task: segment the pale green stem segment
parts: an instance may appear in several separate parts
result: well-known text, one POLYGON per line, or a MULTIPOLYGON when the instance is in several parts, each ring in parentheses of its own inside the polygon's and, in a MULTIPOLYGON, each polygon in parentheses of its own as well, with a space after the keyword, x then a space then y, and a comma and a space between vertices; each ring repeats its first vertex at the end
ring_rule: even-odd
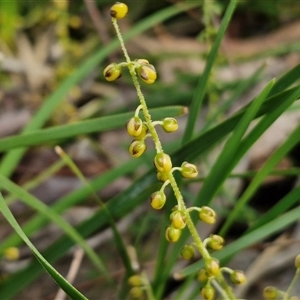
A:
MULTIPOLYGON (((131 60, 129 56, 126 48, 116 19, 112 17, 112 22, 121 45, 121 48, 124 54, 129 71, 132 77, 133 82, 136 89, 137 93, 146 123, 155 145, 156 151, 158 153, 164 152, 159 138, 157 132, 151 119, 151 116, 148 110, 147 105, 138 80, 135 69, 135 64, 131 60)), ((168 179, 172 188, 178 203, 178 209, 184 213, 186 219, 186 223, 192 237, 195 243, 196 247, 206 263, 208 263, 212 258, 207 250, 203 244, 202 240, 199 236, 191 217, 188 210, 185 205, 182 195, 179 189, 176 181, 173 175, 171 170, 168 174, 168 179)), ((231 290, 220 271, 215 277, 223 291, 222 294, 226 295, 226 299, 232 300, 236 299, 231 290)), ((148 295, 149 299, 155 299, 150 295, 148 295)))
POLYGON ((299 278, 300 274, 300 269, 298 268, 293 279, 284 295, 284 300, 288 300, 293 289, 296 283, 299 278))
POLYGON ((145 285, 145 289, 147 296, 148 300, 155 300, 155 299, 152 289, 151 285, 146 274, 144 273, 142 273, 143 279, 143 281, 145 285))
POLYGON ((132 77, 134 85, 136 89, 138 97, 142 106, 142 109, 146 123, 153 139, 157 153, 159 153, 163 152, 162 146, 157 133, 154 126, 153 126, 150 113, 149 113, 145 99, 140 87, 133 63, 131 61, 124 43, 123 38, 121 34, 118 26, 116 18, 112 18, 112 22, 121 45, 122 50, 124 54, 128 67, 130 73, 132 77))

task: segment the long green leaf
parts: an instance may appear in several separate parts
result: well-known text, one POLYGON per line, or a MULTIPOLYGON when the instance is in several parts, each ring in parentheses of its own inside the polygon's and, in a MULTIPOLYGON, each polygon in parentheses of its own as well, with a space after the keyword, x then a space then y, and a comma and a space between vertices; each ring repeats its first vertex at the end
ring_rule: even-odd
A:
POLYGON ((276 82, 272 89, 270 93, 272 96, 286 89, 291 85, 298 80, 299 80, 300 66, 300 64, 299 64, 290 70, 285 74, 277 81, 276 82))
MULTIPOLYGON (((159 188, 159 183, 155 180, 156 176, 152 171, 150 175, 145 178, 138 179, 134 187, 126 190, 119 196, 108 203, 107 207, 112 214, 113 218, 119 218, 125 215, 130 211, 148 199, 150 194, 159 188), (133 199, 134 203, 129 200, 133 199), (152 182, 156 182, 155 186, 152 182)), ((41 271, 37 266, 37 262, 32 262, 27 268, 13 275, 4 283, 0 283, 0 299, 5 299, 14 296, 28 284, 38 276, 41 271), (18 285, 14 284, 18 281, 18 285)), ((77 231, 84 237, 86 237, 97 230, 97 232, 102 228, 108 224, 108 219, 107 214, 103 211, 98 211, 89 219, 78 226, 77 231)), ((43 252, 43 256, 51 263, 62 257, 67 250, 75 243, 67 237, 63 237, 43 252)))
POLYGON ((107 275, 108 273, 104 265, 98 256, 94 251, 87 243, 78 233, 78 232, 53 210, 23 189, 11 181, 0 174, 0 187, 8 191, 13 194, 17 197, 22 201, 32 208, 45 216, 54 222, 58 226, 68 235, 82 247, 88 256, 94 264, 98 267, 100 271, 105 273, 107 275))
POLYGON ((284 213, 293 206, 299 203, 300 197, 300 186, 298 186, 291 191, 286 195, 268 211, 261 217, 253 223, 248 232, 250 232, 262 226, 275 219, 279 216, 284 213))
MULTIPOLYGON (((124 164, 101 175, 91 181, 90 184, 93 190, 98 190, 103 188, 109 184, 114 180, 131 172, 137 168, 140 164, 140 160, 134 160, 132 159, 124 164)), ((68 194, 57 201, 54 205, 50 206, 51 210, 55 211, 57 213, 61 213, 70 207, 75 205, 86 199, 91 193, 91 189, 88 187, 82 187, 68 194)), ((37 215, 25 224, 23 224, 23 230, 25 234, 29 236, 41 228, 47 223, 48 219, 45 215, 37 215)), ((18 246, 21 242, 21 240, 17 234, 12 234, 0 243, 0 254, 7 248, 13 246, 18 246)))
MULTIPOLYGON (((14 148, 31 146, 58 140, 95 132, 107 131, 121 127, 130 119, 134 113, 132 112, 121 114, 106 116, 86 121, 82 121, 77 123, 49 128, 41 130, 36 130, 32 132, 20 135, 7 137, 0 140, 0 153, 14 148)), ((187 109, 181 106, 175 106, 173 107, 167 107, 149 110, 155 119, 162 119, 166 117, 183 115, 187 109)))
POLYGON ((288 137, 284 143, 278 148, 276 150, 268 159, 264 165, 255 176, 246 190, 236 204, 231 212, 227 217, 225 222, 220 231, 220 235, 224 236, 241 210, 251 198, 256 190, 265 178, 269 173, 279 162, 300 140, 300 124, 288 137))
POLYGON ((214 195, 216 195, 221 184, 227 178, 231 171, 229 167, 232 160, 235 156, 241 140, 251 122, 255 117, 258 111, 268 94, 274 83, 273 79, 263 90, 258 97, 254 100, 246 111, 234 130, 231 136, 227 141, 216 161, 212 167, 209 173, 204 182, 198 197, 207 199, 206 200, 208 204, 214 195))
MULTIPOLYGON (((60 275, 60 273, 52 267, 52 266, 39 252, 27 237, 19 225, 6 204, 4 198, 0 192, 0 209, 2 213, 7 220, 10 224, 32 251, 41 265, 43 266, 50 275, 65 292, 71 299, 78 300, 88 299, 83 295, 74 287, 67 281, 66 281, 64 277, 60 275)), ((0 295, 1 299, 6 299, 6 296, 1 296, 2 292, 0 290, 0 295)), ((15 282, 15 286, 17 286, 19 282, 15 282)))
POLYGON ((195 91, 193 99, 191 105, 190 112, 188 120, 184 134, 182 142, 185 143, 189 141, 192 137, 194 130, 195 125, 203 102, 207 84, 212 67, 217 56, 220 45, 233 13, 237 4, 237 1, 231 0, 227 8, 219 29, 217 35, 207 59, 204 71, 200 79, 195 91))

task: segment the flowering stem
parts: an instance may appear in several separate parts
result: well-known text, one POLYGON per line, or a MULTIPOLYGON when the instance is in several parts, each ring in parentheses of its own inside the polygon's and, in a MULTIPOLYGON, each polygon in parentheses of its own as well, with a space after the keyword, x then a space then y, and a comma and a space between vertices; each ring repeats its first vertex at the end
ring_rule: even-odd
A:
POLYGON ((124 54, 128 67, 130 73, 132 77, 134 85, 136 89, 138 97, 139 98, 145 120, 150 133, 153 139, 157 153, 163 152, 162 146, 157 133, 153 124, 152 123, 151 116, 148 110, 146 102, 139 83, 138 80, 134 67, 129 56, 123 40, 122 36, 120 32, 119 27, 115 18, 112 18, 112 22, 114 27, 116 31, 117 36, 120 42, 122 50, 124 54))
MULTIPOLYGON (((154 142, 157 154, 164 152, 158 135, 156 130, 154 126, 158 122, 152 122, 150 113, 149 113, 145 99, 141 89, 135 69, 135 63, 131 61, 126 48, 116 20, 115 18, 112 18, 112 22, 119 40, 126 60, 127 66, 131 75, 140 103, 139 110, 141 106, 141 108, 148 128, 154 142)), ((164 185, 170 184, 172 188, 178 204, 178 210, 184 214, 186 223, 192 237, 195 243, 196 247, 203 258, 206 264, 210 262, 212 258, 209 253, 199 235, 196 229, 188 209, 186 208, 185 203, 174 176, 172 173, 174 169, 179 169, 177 168, 173 168, 167 174, 168 180, 169 182, 164 185)), ((235 298, 230 288, 224 278, 220 270, 215 277, 223 291, 222 294, 226 296, 226 299, 234 300, 235 298)), ((149 299, 153 299, 152 295, 148 295, 149 299)))

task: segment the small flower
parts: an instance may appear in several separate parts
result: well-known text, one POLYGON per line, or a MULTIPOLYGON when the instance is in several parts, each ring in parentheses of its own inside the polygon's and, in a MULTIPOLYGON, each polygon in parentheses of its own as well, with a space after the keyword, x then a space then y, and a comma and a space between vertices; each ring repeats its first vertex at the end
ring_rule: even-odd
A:
POLYGON ((141 140, 134 140, 130 145, 129 149, 129 153, 134 157, 137 158, 141 156, 146 150, 147 148, 145 142, 141 140))
POLYGON ((186 178, 195 178, 198 174, 198 172, 197 167, 193 164, 187 162, 183 162, 181 166, 182 170, 181 171, 182 176, 186 178))
POLYGON ((146 65, 141 65, 141 67, 137 68, 137 72, 139 76, 145 83, 150 84, 154 83, 157 77, 157 74, 155 69, 153 65, 149 64, 144 64, 146 65))
POLYGON ((277 298, 279 295, 279 293, 276 287, 270 286, 269 286, 265 288, 263 292, 263 297, 267 300, 272 300, 277 299, 277 298))
POLYGON ((215 223, 216 219, 216 214, 214 210, 209 207, 205 206, 203 206, 199 212, 199 219, 204 222, 208 224, 212 224, 215 223))
POLYGON ((174 118, 165 118, 163 121, 162 126, 163 130, 168 133, 176 131, 178 128, 178 124, 176 119, 174 118))
POLYGON ((209 248, 213 249, 214 250, 218 250, 222 249, 222 248, 224 244, 224 240, 221 236, 217 235, 211 235, 209 238, 208 244, 207 244, 209 248))
POLYGON ((16 247, 9 247, 5 249, 3 255, 7 260, 12 261, 18 260, 18 259, 20 256, 20 252, 18 248, 16 247))
POLYGON ((142 286, 143 284, 143 280, 141 276, 139 275, 132 275, 134 276, 130 276, 128 279, 128 284, 132 286, 142 286))
POLYGON ((129 292, 131 297, 134 299, 141 299, 143 295, 143 293, 144 293, 142 288, 140 287, 135 287, 137 286, 133 287, 132 287, 129 292))
POLYGON ((134 137, 138 140, 144 139, 144 138, 148 132, 148 128, 146 124, 143 123, 142 125, 142 129, 141 133, 137 136, 134 137))
POLYGON ((209 285, 206 285, 201 291, 201 295, 204 300, 213 300, 215 296, 215 291, 213 287, 209 285))
POLYGON ((121 77, 122 75, 122 71, 121 67, 117 64, 116 63, 112 63, 106 67, 103 72, 103 74, 106 80, 109 81, 113 81, 121 77))
POLYGON ((191 245, 185 245, 181 250, 180 254, 182 258, 186 260, 190 260, 194 258, 195 252, 195 250, 193 246, 191 245))
POLYGON ((137 116, 135 116, 128 121, 127 126, 127 130, 128 134, 134 137, 139 137, 143 132, 143 123, 141 119, 137 116))
POLYGON ((117 2, 111 7, 110 12, 111 17, 115 18, 120 19, 124 18, 127 14, 128 10, 128 6, 124 3, 117 2))
POLYGON ((168 173, 172 168, 172 164, 171 159, 169 155, 161 152, 161 153, 156 154, 155 158, 154 159, 154 164, 158 171, 164 173, 168 173))
POLYGON ((166 200, 166 198, 165 194, 161 191, 157 191, 152 194, 150 199, 151 203, 151 205, 154 209, 158 210, 162 208, 165 204, 166 200))
POLYGON ((166 236, 167 241, 172 242, 177 242, 179 239, 181 235, 181 231, 180 229, 176 229, 171 226, 168 226, 165 233, 165 238, 166 236))
POLYGON ((207 282, 207 281, 209 277, 206 270, 204 269, 202 269, 198 272, 197 279, 200 283, 201 282, 207 282))
POLYGON ((170 219, 172 227, 176 229, 182 229, 186 226, 185 217, 183 213, 179 211, 175 211, 170 214, 170 219))
POLYGON ((216 259, 213 258, 209 260, 206 264, 205 268, 207 272, 208 275, 210 276, 214 276, 218 274, 219 272, 220 267, 219 263, 220 262, 216 259))
POLYGON ((243 272, 239 270, 234 270, 230 275, 230 279, 232 283, 237 284, 242 284, 246 282, 246 278, 243 272))

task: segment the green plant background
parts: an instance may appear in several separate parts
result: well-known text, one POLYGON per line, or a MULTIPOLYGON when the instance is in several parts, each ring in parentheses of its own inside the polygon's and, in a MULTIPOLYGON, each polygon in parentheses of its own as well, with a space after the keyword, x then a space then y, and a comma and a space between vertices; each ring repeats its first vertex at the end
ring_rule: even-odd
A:
MULTIPOLYGON (((170 245, 164 240, 164 228, 168 225, 169 212, 175 202, 172 195, 168 195, 167 206, 162 213, 151 210, 148 199, 150 194, 159 188, 152 162, 154 153, 150 144, 147 153, 139 159, 130 158, 126 153, 130 140, 125 134, 124 125, 132 115, 137 102, 128 73, 115 83, 106 83, 101 72, 112 59, 119 61, 124 60, 112 30, 108 10, 113 1, 96 1, 108 39, 102 41, 88 13, 85 2, 71 2, 62 6, 52 1, 10 1, 0 0, 0 49, 2 54, 0 119, 10 112, 10 101, 14 111, 28 108, 32 116, 27 124, 9 136, 2 136, 0 142, 1 225, 5 228, 1 234, 0 256, 10 247, 21 247, 20 268, 13 272, 7 272, 7 261, 3 256, 0 268, 0 299, 18 299, 35 295, 40 299, 54 296, 57 288, 45 270, 72 299, 80 299, 100 297, 126 299, 128 292, 126 277, 134 273, 129 247, 134 247, 140 266, 148 272, 156 299, 161 299, 170 292, 173 275, 186 278, 175 290, 174 299, 199 299, 200 283, 195 284, 195 276, 202 264, 201 260, 181 266, 178 253, 189 237, 186 231, 178 244, 170 245), (43 56, 43 52, 34 52, 34 46, 45 36, 61 51, 57 58, 48 51, 42 64, 52 69, 51 77, 39 85, 30 81, 28 72, 14 73, 7 64, 8 57, 24 63, 22 53, 29 53, 21 42, 20 34, 25 35, 32 46, 31 53, 43 56), (77 179, 83 183, 65 194, 61 193, 50 205, 35 195, 35 189, 54 177, 67 171, 69 177, 77 179), (78 163, 69 149, 85 140, 103 166, 89 175, 84 161, 78 163), (84 250, 86 256, 73 287, 64 279, 72 258, 72 247, 76 244, 84 250), (42 235, 48 223, 56 224, 62 234, 44 247, 35 237, 38 232, 42 235), (92 214, 75 226, 64 219, 63 212, 89 207, 92 214), (54 161, 49 158, 34 175, 30 170, 29 159, 38 160, 46 148, 55 157, 54 161), (103 234, 107 228, 112 228, 112 238, 98 248, 89 243, 91 237, 103 234), (102 191, 121 178, 124 184, 102 199, 102 191), (54 145, 60 145, 70 156, 55 156, 54 145), (105 139, 116 139, 120 142, 110 147, 101 142, 105 139), (22 212, 16 213, 14 208, 20 202, 24 203, 22 212), (124 231, 118 224, 131 219, 124 231), (142 210, 142 214, 134 218, 137 209, 142 210), (28 254, 26 243, 34 255, 28 254), (8 230, 8 223, 15 230, 8 230)), ((158 69, 159 79, 154 85, 142 87, 153 118, 177 117, 181 125, 180 135, 162 136, 165 149, 171 154, 174 164, 179 165, 186 160, 198 164, 204 170, 201 178, 190 183, 179 180, 182 192, 190 205, 212 205, 221 217, 219 231, 229 243, 216 255, 224 266, 250 246, 263 243, 297 222, 299 218, 299 187, 294 187, 263 213, 251 206, 251 200, 269 174, 276 173, 276 166, 299 145, 300 136, 299 125, 294 128, 268 158, 258 171, 235 174, 234 167, 246 158, 251 147, 282 114, 299 110, 299 40, 279 41, 276 46, 247 53, 230 52, 226 47, 227 38, 242 42, 266 37, 297 21, 300 7, 296 0, 284 5, 282 1, 246 1, 235 3, 228 1, 180 1, 176 4, 166 1, 132 1, 126 2, 131 9, 127 19, 120 22, 125 41, 135 56, 149 59, 158 69), (180 43, 185 38, 202 46, 202 51, 155 51, 157 45, 177 38, 180 43), (219 80, 218 73, 223 69, 234 69, 248 64, 258 65, 246 76, 219 80), (226 185, 230 177, 244 178, 248 176, 252 181, 243 192, 231 194, 226 185), (270 58, 276 61, 290 61, 285 68, 271 70, 267 63, 270 58), (242 222, 245 230, 234 236, 230 230, 242 222), (193 61, 196 66, 202 65, 203 72, 193 70, 193 61), (224 200, 222 206, 214 200, 220 197, 224 200), (166 71, 173 72, 168 79, 166 71), (221 153, 212 158, 214 151, 221 153), (244 101, 247 94, 251 101, 244 101)), ((300 175, 295 161, 291 166, 282 172, 284 179, 300 175)))

